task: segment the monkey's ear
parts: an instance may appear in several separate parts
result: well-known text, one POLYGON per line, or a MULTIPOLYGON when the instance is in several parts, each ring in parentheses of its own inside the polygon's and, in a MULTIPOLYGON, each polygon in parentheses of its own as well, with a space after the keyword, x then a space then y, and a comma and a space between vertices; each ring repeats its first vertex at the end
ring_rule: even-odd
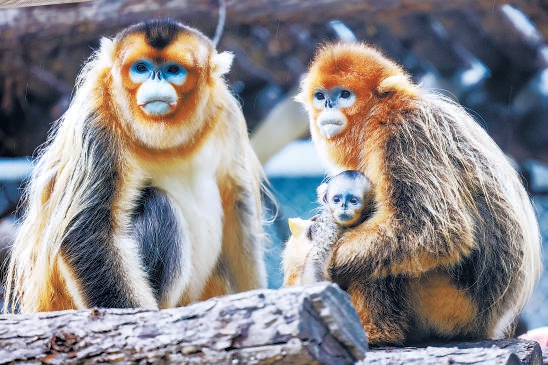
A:
POLYGON ((219 77, 224 75, 229 72, 231 66, 233 61, 234 56, 233 53, 225 51, 226 52, 216 53, 213 57, 212 71, 214 76, 219 77))
POLYGON ((294 100, 305 105, 308 103, 307 98, 304 92, 304 87, 302 79, 303 80, 306 78, 307 74, 304 74, 301 78, 301 85, 300 90, 298 94, 294 96, 294 100))
POLYGON ((98 60, 102 67, 112 67, 112 63, 116 56, 115 51, 114 40, 104 37, 100 41, 100 47, 99 58, 98 60))
POLYGON ((326 203, 327 201, 327 185, 328 187, 327 181, 326 183, 322 183, 322 184, 318 186, 317 191, 318 202, 321 203, 326 203))
POLYGON ((303 235, 310 226, 312 221, 308 220, 304 220, 300 218, 289 218, 288 221, 289 228, 291 233, 294 237, 302 237, 303 235))
POLYGON ((406 94, 409 96, 418 96, 418 87, 409 80, 407 76, 399 74, 401 75, 396 75, 390 76, 382 80, 379 84, 377 88, 377 92, 381 95, 393 92, 402 93, 406 94))

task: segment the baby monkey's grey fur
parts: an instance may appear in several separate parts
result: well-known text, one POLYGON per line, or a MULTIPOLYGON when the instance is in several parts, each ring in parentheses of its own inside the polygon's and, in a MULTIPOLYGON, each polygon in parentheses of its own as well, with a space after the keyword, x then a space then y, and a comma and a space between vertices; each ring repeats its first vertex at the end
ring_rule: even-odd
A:
POLYGON ((346 170, 334 176, 317 188, 318 200, 322 206, 320 214, 313 218, 313 223, 306 234, 311 241, 311 248, 306 258, 301 281, 303 285, 330 280, 329 268, 335 245, 344 230, 357 225, 364 221, 371 213, 374 206, 374 201, 372 185, 368 178, 359 171, 351 170, 346 170))

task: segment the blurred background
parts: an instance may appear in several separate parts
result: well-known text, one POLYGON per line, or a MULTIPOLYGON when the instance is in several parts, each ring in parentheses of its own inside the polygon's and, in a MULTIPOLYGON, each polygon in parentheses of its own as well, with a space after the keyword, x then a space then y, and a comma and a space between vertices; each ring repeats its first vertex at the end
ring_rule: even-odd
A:
MULTIPOLYGON (((287 217, 308 218, 314 214, 316 188, 324 177, 324 169, 310 142, 306 114, 292 99, 298 87, 299 81, 318 45, 330 41, 358 39, 377 46, 387 55, 403 65, 423 87, 450 95, 466 106, 512 160, 522 175, 534 202, 543 236, 548 239, 548 40, 548 2, 541 0, 502 1, 498 0, 284 0, 225 0, 183 0, 177 1, 135 0, 58 1, 0 0, 0 253, 5 253, 16 229, 17 207, 22 185, 32 166, 32 156, 44 141, 53 121, 62 115, 70 100, 76 75, 84 62, 98 46, 101 37, 111 37, 127 26, 143 20, 169 17, 199 29, 212 38, 224 9, 226 17, 218 49, 232 51, 236 57, 227 81, 243 108, 254 147, 265 168, 278 204, 278 213, 267 227, 272 242, 268 252, 269 286, 275 288, 281 285, 279 254, 288 235, 287 217)), ((548 291, 548 274, 543 276, 524 313, 524 319, 530 328, 548 325, 548 306, 544 305, 548 291)), ((544 261, 548 268, 546 249, 544 261)))

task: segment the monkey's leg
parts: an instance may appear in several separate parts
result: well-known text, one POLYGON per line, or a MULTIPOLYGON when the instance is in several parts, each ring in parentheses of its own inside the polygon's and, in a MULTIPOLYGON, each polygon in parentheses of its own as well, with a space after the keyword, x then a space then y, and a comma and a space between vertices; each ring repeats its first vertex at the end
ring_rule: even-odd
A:
POLYGON ((199 299, 200 300, 205 300, 214 297, 227 294, 236 292, 233 286, 234 280, 230 271, 227 266, 225 257, 222 254, 213 272, 208 279, 199 299))
MULTIPOLYGON (((394 345, 402 345, 405 341, 411 318, 411 314, 407 306, 407 301, 404 283, 404 278, 390 278, 375 280, 368 280, 350 279, 349 285, 346 290, 349 294, 352 302, 360 318, 368 337, 368 341, 371 346, 394 345)), ((333 281, 337 282, 335 276, 333 281)))
MULTIPOLYGON (((231 179, 227 178, 220 187, 224 213, 223 230, 223 246, 221 256, 215 270, 208 281, 202 295, 202 299, 209 297, 266 287, 266 268, 263 260, 264 238, 260 208, 259 186, 254 189, 251 183, 243 181, 238 184, 231 179)), ((246 176, 243 172, 241 176, 246 176)))
POLYGON ((318 283, 324 281, 329 280, 329 276, 327 272, 327 267, 330 260, 332 256, 332 250, 312 246, 306 258, 303 268, 301 283, 303 285, 318 283))
POLYGON ((190 279, 184 271, 190 267, 189 258, 191 251, 189 247, 188 237, 183 236, 184 232, 181 228, 181 224, 177 218, 176 209, 168 196, 163 190, 152 187, 144 188, 133 216, 133 234, 139 245, 140 257, 155 297, 161 307, 175 307, 185 285, 190 279))
POLYGON ((409 301, 415 315, 416 320, 414 328, 413 340, 418 341, 422 340, 421 335, 424 334, 426 339, 434 337, 443 338, 469 339, 488 338, 488 325, 487 320, 491 312, 485 309, 481 310, 473 298, 469 295, 469 291, 458 287, 457 283, 444 270, 435 270, 419 277, 408 279, 408 285, 409 301))
POLYGON ((60 246, 60 254, 64 264, 68 267, 71 274, 66 277, 67 287, 72 288, 75 302, 87 307, 141 307, 156 308, 157 304, 143 268, 138 243, 125 232, 131 219, 125 207, 120 207, 125 202, 129 202, 128 196, 133 196, 131 188, 120 179, 119 166, 115 159, 116 154, 111 150, 114 143, 109 139, 113 137, 103 130, 90 132, 87 142, 88 155, 80 162, 86 165, 79 167, 80 174, 73 176, 74 184, 79 189, 69 194, 72 206, 67 209, 66 215, 73 214, 64 232, 60 246), (95 170, 90 172, 88 166, 93 166, 95 170))

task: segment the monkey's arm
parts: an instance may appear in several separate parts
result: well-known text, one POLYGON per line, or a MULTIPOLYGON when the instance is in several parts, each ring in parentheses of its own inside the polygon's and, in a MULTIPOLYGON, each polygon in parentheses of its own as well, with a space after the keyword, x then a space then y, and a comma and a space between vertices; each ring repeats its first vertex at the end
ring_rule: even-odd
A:
MULTIPOLYGON (((218 179, 224 213, 223 228, 222 254, 215 272, 209 282, 209 286, 205 291, 217 295, 260 288, 266 286, 266 269, 264 265, 264 242, 265 238, 262 225, 261 196, 261 187, 262 169, 249 144, 244 144, 242 149, 234 153, 235 160, 230 166, 230 170, 218 179)), ((242 135, 240 139, 245 142, 248 136, 242 135)))
POLYGON ((60 248, 61 258, 71 274, 65 278, 78 302, 88 307, 156 307, 157 305, 142 267, 142 263, 138 253, 137 242, 124 234, 122 227, 125 219, 130 220, 116 205, 121 190, 120 167, 115 159, 116 154, 111 150, 115 144, 110 134, 101 130, 96 130, 89 133, 85 140, 86 157, 79 160, 83 165, 77 168, 80 173, 88 176, 74 175, 73 179, 79 179, 68 186, 75 187, 75 191, 67 195, 73 200, 66 213, 67 217, 72 215, 62 237, 60 248), (94 171, 89 171, 89 166, 93 166, 94 171))
POLYGON ((416 275, 440 266, 450 266, 460 262, 476 248, 477 211, 472 204, 477 198, 473 196, 474 189, 463 177, 467 175, 466 166, 462 161, 454 162, 451 157, 440 153, 435 153, 422 134, 417 133, 412 135, 396 135, 387 143, 383 166, 383 180, 377 184, 375 195, 377 199, 376 210, 369 220, 343 234, 335 254, 336 269, 344 271, 358 268, 367 277, 382 277, 388 275, 416 275), (409 143, 412 137, 413 143, 409 143))
POLYGON ((350 271, 358 270, 367 277, 380 277, 403 274, 413 276, 440 266, 449 266, 457 263, 470 254, 476 246, 471 217, 465 205, 457 206, 444 205, 441 197, 437 212, 428 211, 433 207, 424 206, 422 201, 411 195, 417 194, 417 187, 403 182, 394 181, 396 196, 387 204, 381 202, 373 216, 362 224, 343 233, 334 257, 337 275, 350 271), (393 202, 399 205, 393 207, 393 202))
MULTIPOLYGON (((450 266, 460 262, 478 246, 477 229, 481 219, 477 204, 482 186, 468 176, 476 169, 480 155, 453 126, 429 130, 423 125, 412 120, 443 118, 442 111, 430 114, 418 109, 406 115, 407 119, 398 125, 385 130, 390 133, 383 144, 375 147, 384 152, 377 159, 369 162, 372 176, 376 176, 375 187, 376 210, 370 218, 362 224, 344 233, 335 254, 336 267, 344 271, 351 267, 360 268, 364 276, 416 275, 440 266, 450 266), (449 147, 441 141, 454 134, 451 138, 461 141, 456 147, 449 147)), ((440 127, 448 123, 442 120, 434 122, 440 127)))
POLYGON ((340 228, 333 220, 330 214, 327 212, 328 208, 325 208, 324 212, 314 220, 310 228, 311 244, 310 250, 306 256, 303 269, 301 283, 304 285, 316 283, 323 281, 330 280, 330 276, 328 271, 333 253, 335 244, 338 240, 340 236, 340 228))
POLYGON ((224 213, 223 242, 222 256, 217 269, 217 274, 227 278, 231 287, 229 290, 237 292, 266 287, 266 271, 263 260, 264 238, 261 216, 260 194, 258 190, 254 188, 250 182, 243 181, 239 184, 235 184, 222 192, 224 213))
POLYGON ((461 242, 460 247, 458 241, 450 245, 443 243, 443 238, 432 230, 428 228, 429 232, 412 232, 416 227, 407 227, 393 218, 386 221, 380 222, 374 219, 343 234, 334 255, 334 266, 333 277, 344 276, 348 272, 357 272, 366 277, 377 278, 400 274, 414 276, 441 266, 450 266, 457 263, 470 254, 473 242, 461 242))

